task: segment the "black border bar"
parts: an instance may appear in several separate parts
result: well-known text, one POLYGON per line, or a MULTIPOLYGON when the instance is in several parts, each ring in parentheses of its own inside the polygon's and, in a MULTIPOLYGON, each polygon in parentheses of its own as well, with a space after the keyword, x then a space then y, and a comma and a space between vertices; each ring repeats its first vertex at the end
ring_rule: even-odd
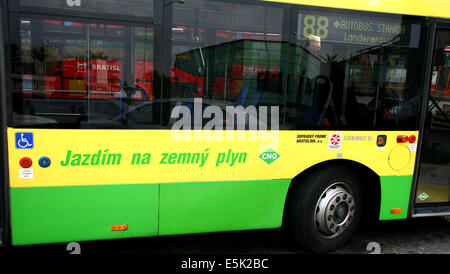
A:
POLYGON ((1 16, 0 25, 0 122, 1 126, 0 135, 0 210, 0 247, 9 244, 10 227, 9 202, 9 188, 8 161, 7 138, 7 99, 6 67, 7 61, 5 58, 8 51, 5 37, 7 37, 7 31, 2 27, 7 24, 7 9, 5 1, 0 1, 0 12, 1 16))

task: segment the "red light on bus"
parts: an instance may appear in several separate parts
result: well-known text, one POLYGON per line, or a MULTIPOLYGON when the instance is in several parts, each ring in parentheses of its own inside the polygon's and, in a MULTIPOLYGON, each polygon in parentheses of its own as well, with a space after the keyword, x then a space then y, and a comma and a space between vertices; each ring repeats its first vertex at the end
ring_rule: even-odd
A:
POLYGON ((19 163, 22 168, 28 168, 32 166, 32 160, 28 157, 22 157, 24 158, 20 159, 19 163))
POLYGON ((401 208, 394 208, 393 209, 392 208, 390 212, 392 213, 390 214, 397 214, 401 213, 401 208))
POLYGON ((397 143, 405 143, 409 141, 409 137, 404 135, 399 135, 397 138, 397 143))
POLYGON ((416 136, 415 135, 411 135, 410 137, 409 135, 409 143, 415 143, 416 139, 416 136))

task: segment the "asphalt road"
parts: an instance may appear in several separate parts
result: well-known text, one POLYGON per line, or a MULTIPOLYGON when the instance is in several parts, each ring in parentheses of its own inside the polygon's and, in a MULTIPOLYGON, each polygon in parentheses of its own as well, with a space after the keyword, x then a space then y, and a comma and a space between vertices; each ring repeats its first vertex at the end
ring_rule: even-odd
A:
MULTIPOLYGON (((167 254, 288 254, 309 254, 309 252, 299 249, 287 238, 277 230, 252 231, 217 233, 177 236, 100 241, 80 242, 81 254, 91 255, 120 254, 128 255, 167 254)), ((378 251, 382 254, 450 254, 450 221, 443 218, 434 217, 398 221, 380 222, 360 227, 350 242, 343 248, 333 253, 336 254, 367 254, 378 251), (378 249, 368 249, 368 244, 374 242, 378 249)), ((48 254, 67 254, 71 252, 66 250, 68 244, 54 244, 50 245, 44 245, 21 247, 9 247, 2 250, 13 254, 31 253, 48 254)))

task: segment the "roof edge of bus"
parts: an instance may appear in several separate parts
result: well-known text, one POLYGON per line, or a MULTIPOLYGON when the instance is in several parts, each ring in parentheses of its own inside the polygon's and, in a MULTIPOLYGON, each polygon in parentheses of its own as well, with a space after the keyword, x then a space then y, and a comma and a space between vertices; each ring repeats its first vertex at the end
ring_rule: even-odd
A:
POLYGON ((315 0, 264 0, 262 1, 305 5, 336 8, 354 10, 400 14, 444 18, 450 18, 450 11, 446 8, 450 3, 448 0, 398 0, 394 1, 382 0, 342 0, 338 1, 332 0, 323 0, 319 1, 315 0))

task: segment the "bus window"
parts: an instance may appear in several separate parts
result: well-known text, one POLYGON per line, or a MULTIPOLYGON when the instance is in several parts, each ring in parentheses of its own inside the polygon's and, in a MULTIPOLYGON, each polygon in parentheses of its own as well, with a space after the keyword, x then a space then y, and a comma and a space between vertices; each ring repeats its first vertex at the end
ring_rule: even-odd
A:
POLYGON ((415 80, 420 79, 421 72, 419 63, 424 50, 420 45, 422 30, 421 21, 397 15, 387 15, 366 17, 360 13, 341 11, 329 13, 318 10, 298 9, 297 40, 295 48, 291 50, 294 54, 288 93, 286 122, 296 128, 308 127, 339 128, 416 128, 419 102, 419 83, 415 80))
POLYGON ((15 118, 14 122, 16 126, 36 126, 32 121, 39 121, 41 126, 89 127, 100 124, 110 127, 123 127, 122 120, 118 118, 132 106, 153 99, 153 27, 146 25, 128 24, 112 21, 85 22, 78 20, 33 16, 21 18, 19 23, 20 31, 20 41, 14 45, 21 50, 14 51, 13 82, 13 97, 15 118), (38 120, 27 119, 31 116, 41 118, 38 120))
POLYGON ((283 107, 284 95, 282 91, 282 75, 281 71, 282 59, 287 59, 287 52, 283 52, 281 42, 284 13, 282 8, 259 3, 254 5, 196 0, 183 3, 173 3, 166 9, 166 15, 170 22, 172 36, 171 55, 171 82, 170 89, 164 96, 168 98, 200 98, 209 104, 217 105, 221 107, 240 105, 245 107, 252 106, 274 106, 283 107))
POLYGON ((295 43, 289 42, 290 37, 283 37, 283 9, 279 7, 218 2, 197 1, 170 4, 165 13, 171 25, 171 86, 164 96, 168 98, 186 97, 218 100, 223 104, 250 106, 280 106, 280 128, 289 129, 320 128, 375 128, 379 129, 416 128, 418 120, 419 93, 421 61, 423 55, 422 22, 417 18, 398 15, 372 15, 370 20, 360 13, 345 11, 329 12, 303 7, 297 10, 297 35, 295 43))

